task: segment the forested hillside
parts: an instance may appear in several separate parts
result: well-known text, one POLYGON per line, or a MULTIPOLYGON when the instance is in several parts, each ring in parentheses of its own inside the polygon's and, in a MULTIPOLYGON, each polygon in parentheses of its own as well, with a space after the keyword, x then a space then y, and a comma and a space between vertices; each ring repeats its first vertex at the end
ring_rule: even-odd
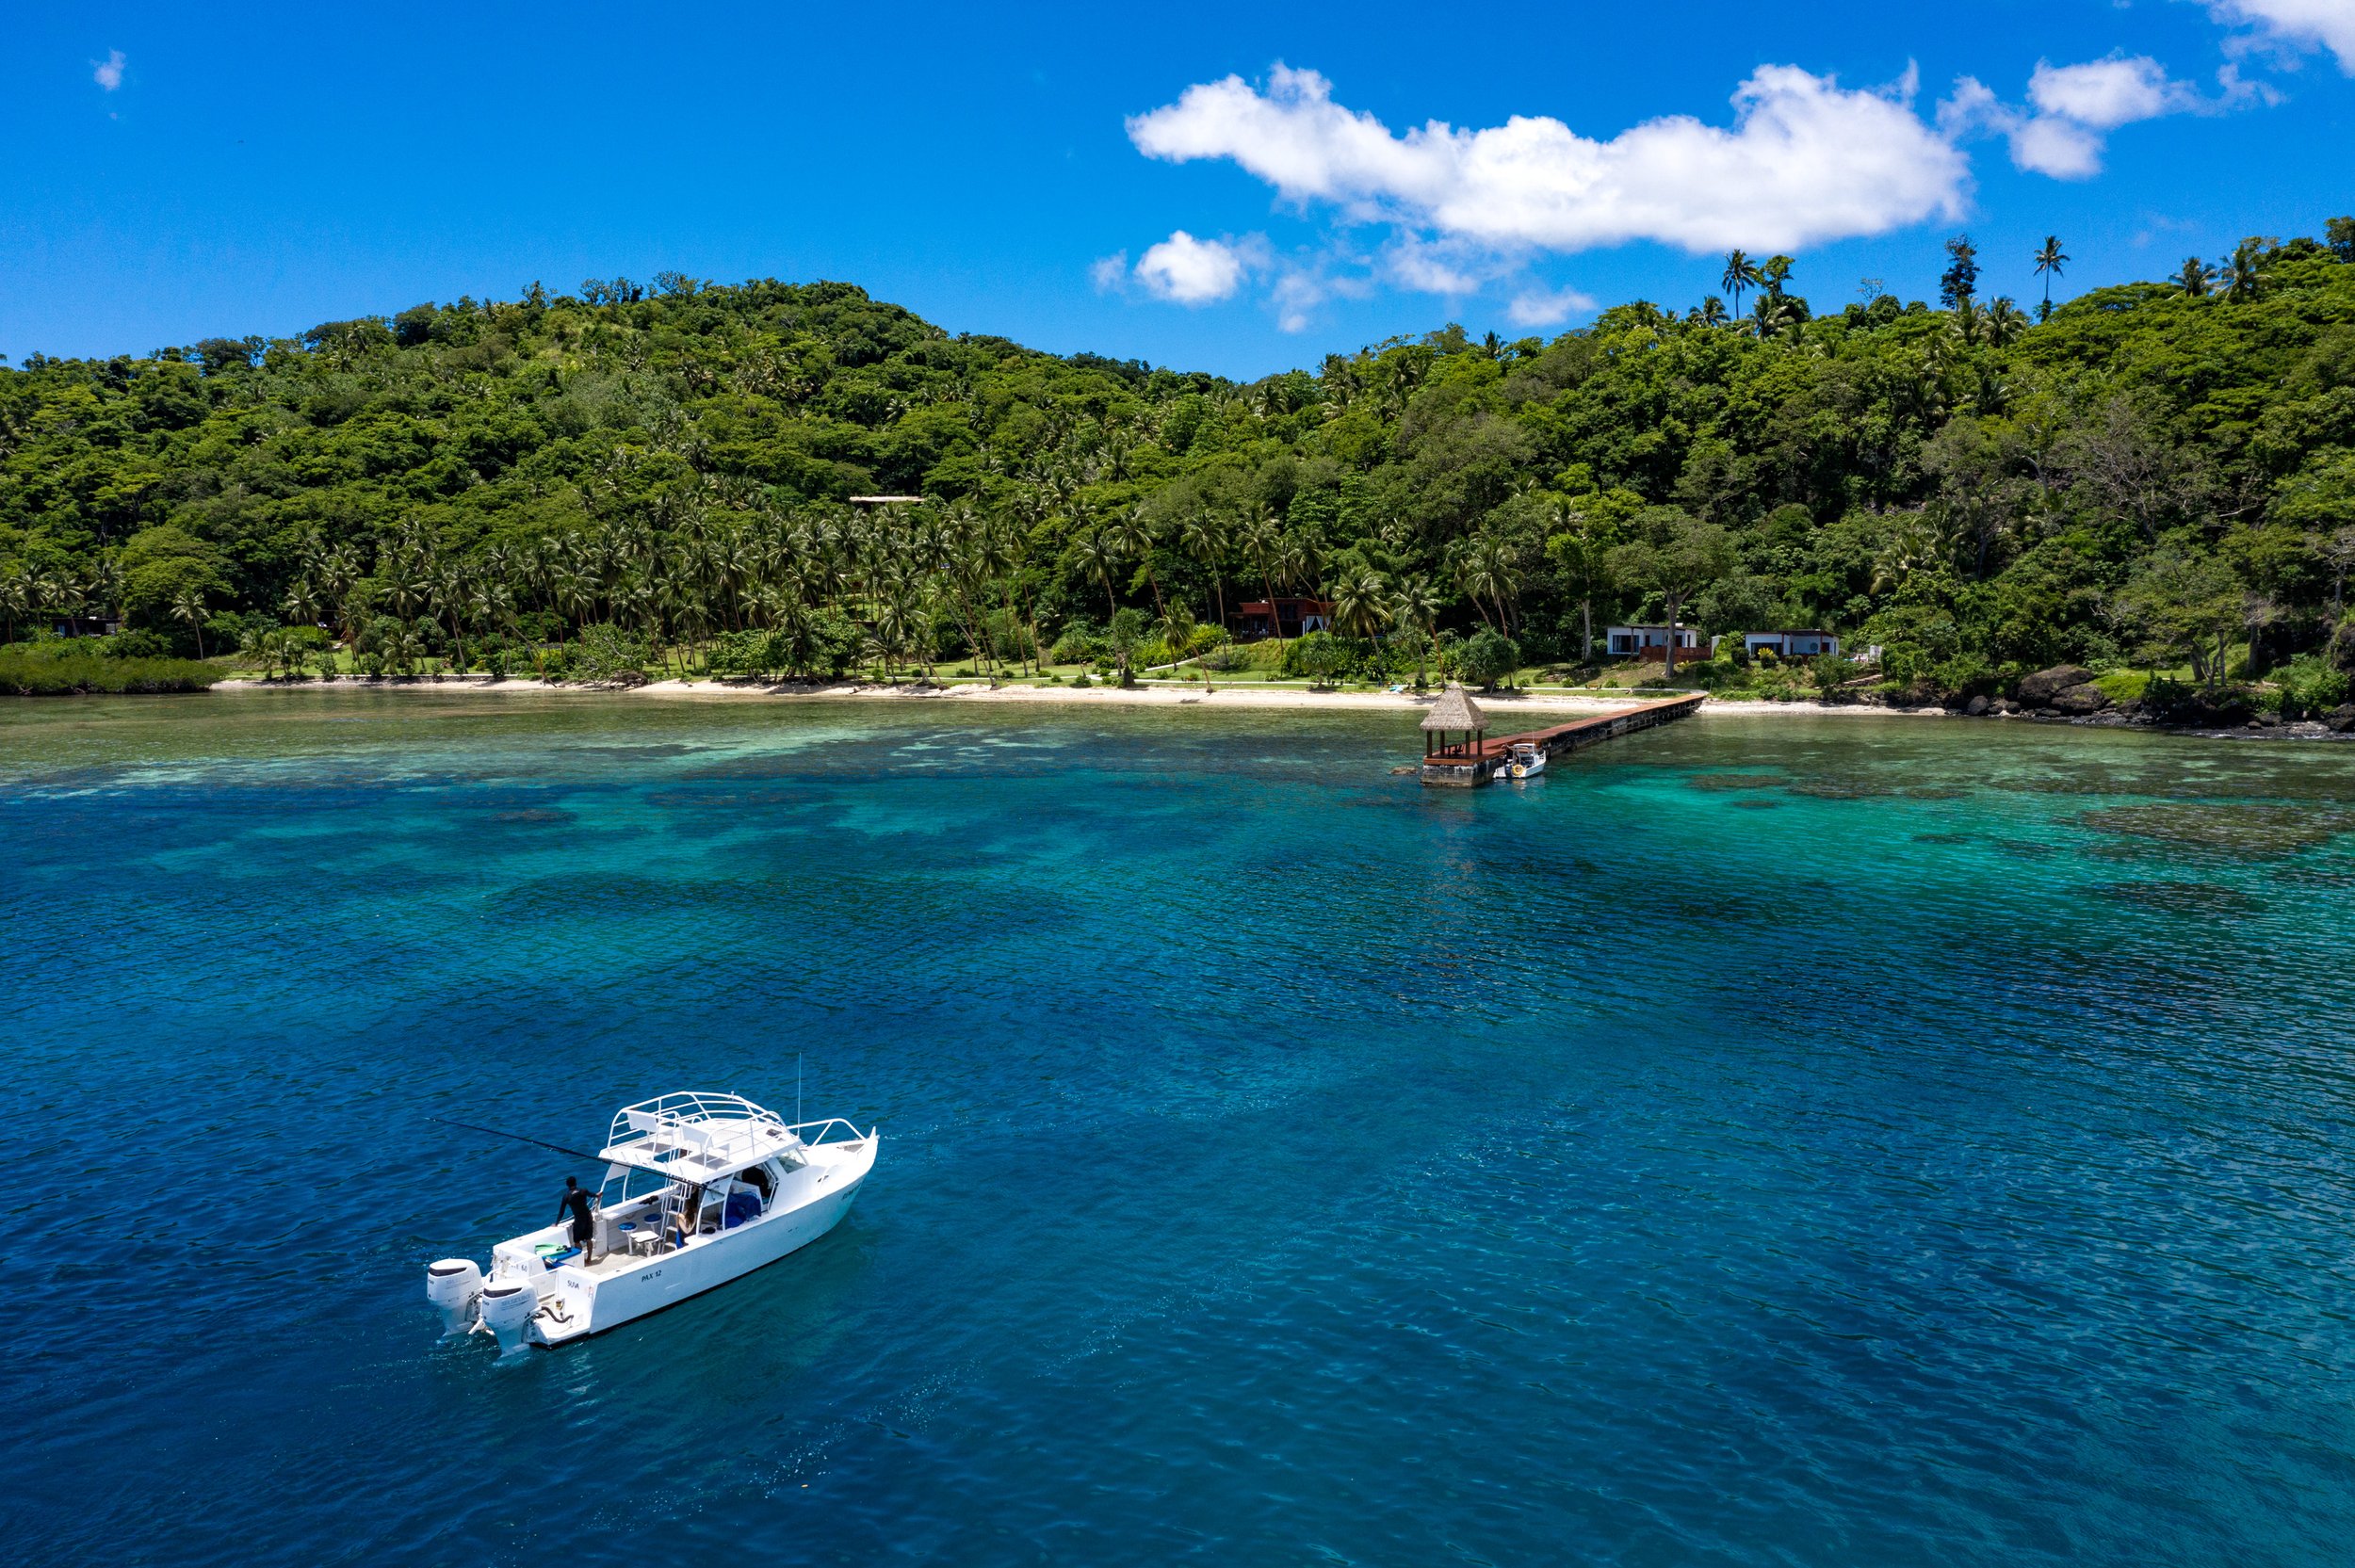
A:
POLYGON ((2251 242, 2224 268, 2086 295, 2043 321, 1961 285, 1944 309, 1883 297, 1834 310, 1810 305, 1784 258, 1746 316, 1632 302, 1553 340, 1471 341, 1454 328, 1251 383, 945 332, 848 284, 609 283, 324 323, 294 340, 217 339, 133 360, 31 360, 0 373, 0 612, 18 639, 120 607, 132 652, 206 651, 271 624, 324 624, 394 664, 436 653, 495 662, 592 628, 688 650, 762 636, 780 665, 913 664, 976 643, 1011 661, 1060 640, 1072 649, 1129 607, 1174 641, 1206 642, 1240 598, 1302 591, 1336 602, 1345 652, 1440 645, 1493 625, 1533 663, 1579 660, 1589 622, 1675 613, 1710 630, 1822 625, 1881 647, 1889 678, 1918 689, 1984 690, 2052 663, 2188 665, 2203 680, 2306 657, 2355 664, 2355 628, 2336 634, 2355 542, 2355 224, 2335 220, 2329 241, 2251 242), (920 493, 923 507, 853 509, 849 496, 920 493))

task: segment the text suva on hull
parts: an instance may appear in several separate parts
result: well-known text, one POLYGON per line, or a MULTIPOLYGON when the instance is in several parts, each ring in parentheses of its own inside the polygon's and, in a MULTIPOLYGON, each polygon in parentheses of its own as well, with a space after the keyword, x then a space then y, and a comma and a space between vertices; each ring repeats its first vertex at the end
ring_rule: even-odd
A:
POLYGON ((874 1163, 879 1137, 838 1118, 795 1124, 739 1095, 677 1091, 617 1111, 604 1150, 605 1174, 596 1195, 579 1194, 554 1223, 496 1244, 488 1279, 471 1259, 443 1259, 429 1266, 426 1294, 442 1316, 445 1334, 490 1332, 506 1353, 530 1345, 552 1346, 610 1329, 742 1276, 822 1237, 843 1218, 874 1163))

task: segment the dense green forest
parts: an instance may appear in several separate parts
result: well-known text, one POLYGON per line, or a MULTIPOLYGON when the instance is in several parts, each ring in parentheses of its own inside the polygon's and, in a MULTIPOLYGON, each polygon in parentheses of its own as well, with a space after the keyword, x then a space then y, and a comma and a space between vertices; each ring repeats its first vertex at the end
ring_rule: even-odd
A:
POLYGON ((1711 631, 1824 626, 1881 649, 1880 677, 1916 694, 1990 692, 2045 665, 2174 669, 2202 687, 2293 667, 2330 683, 2355 656, 2341 607, 2355 552, 2355 223, 2335 219, 2326 240, 2249 241, 2224 266, 2087 294, 2042 314, 1978 297, 1973 253, 1958 240, 1939 307, 1883 295, 1832 311, 1810 305, 1791 258, 1727 259, 1728 292, 1682 312, 1633 301, 1554 339, 1473 340, 1456 327, 1250 382, 948 333, 847 283, 606 282, 325 323, 293 339, 213 339, 134 360, 30 359, 0 373, 0 617, 19 641, 120 614, 125 655, 217 655, 235 642, 292 664, 333 635, 371 669, 450 663, 587 671, 665 658, 733 672, 1030 661, 1206 650, 1241 599, 1301 593, 1332 601, 1339 636, 1311 639, 1329 668, 1495 670, 1583 662, 1605 620, 1679 618, 1711 631), (873 493, 921 495, 921 505, 853 507, 873 493))

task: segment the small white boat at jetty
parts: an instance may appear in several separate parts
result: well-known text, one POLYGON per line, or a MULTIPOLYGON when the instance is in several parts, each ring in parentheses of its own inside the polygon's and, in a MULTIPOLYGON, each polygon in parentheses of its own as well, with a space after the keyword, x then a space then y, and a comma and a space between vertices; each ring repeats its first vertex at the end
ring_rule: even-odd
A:
POLYGON ((876 1157, 878 1136, 839 1119, 795 1124, 734 1094, 679 1091, 617 1111, 602 1158, 606 1173, 591 1210, 593 1237, 586 1253, 575 1243, 572 1217, 496 1244, 488 1279, 471 1259, 445 1259, 430 1265, 426 1290, 448 1335, 488 1331, 507 1353, 529 1345, 553 1346, 608 1330, 740 1277, 822 1237, 845 1216, 876 1157))
POLYGON ((1513 744, 1499 764, 1499 770, 1516 780, 1531 778, 1543 773, 1547 763, 1546 752, 1535 743, 1523 741, 1513 744))

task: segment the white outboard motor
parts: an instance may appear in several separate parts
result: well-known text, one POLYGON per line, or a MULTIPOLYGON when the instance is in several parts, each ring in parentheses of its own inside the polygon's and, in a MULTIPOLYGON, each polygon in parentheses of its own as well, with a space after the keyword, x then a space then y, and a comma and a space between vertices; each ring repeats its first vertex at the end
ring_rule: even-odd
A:
POLYGON ((525 1348, 529 1322, 540 1306, 536 1286, 526 1281, 503 1278, 486 1285, 479 1296, 480 1321, 495 1334, 503 1355, 525 1348))
POLYGON ((427 1295, 441 1316, 445 1338, 467 1334, 475 1325, 477 1303, 482 1290, 482 1276, 477 1265, 467 1259, 444 1259, 429 1266, 427 1295))

